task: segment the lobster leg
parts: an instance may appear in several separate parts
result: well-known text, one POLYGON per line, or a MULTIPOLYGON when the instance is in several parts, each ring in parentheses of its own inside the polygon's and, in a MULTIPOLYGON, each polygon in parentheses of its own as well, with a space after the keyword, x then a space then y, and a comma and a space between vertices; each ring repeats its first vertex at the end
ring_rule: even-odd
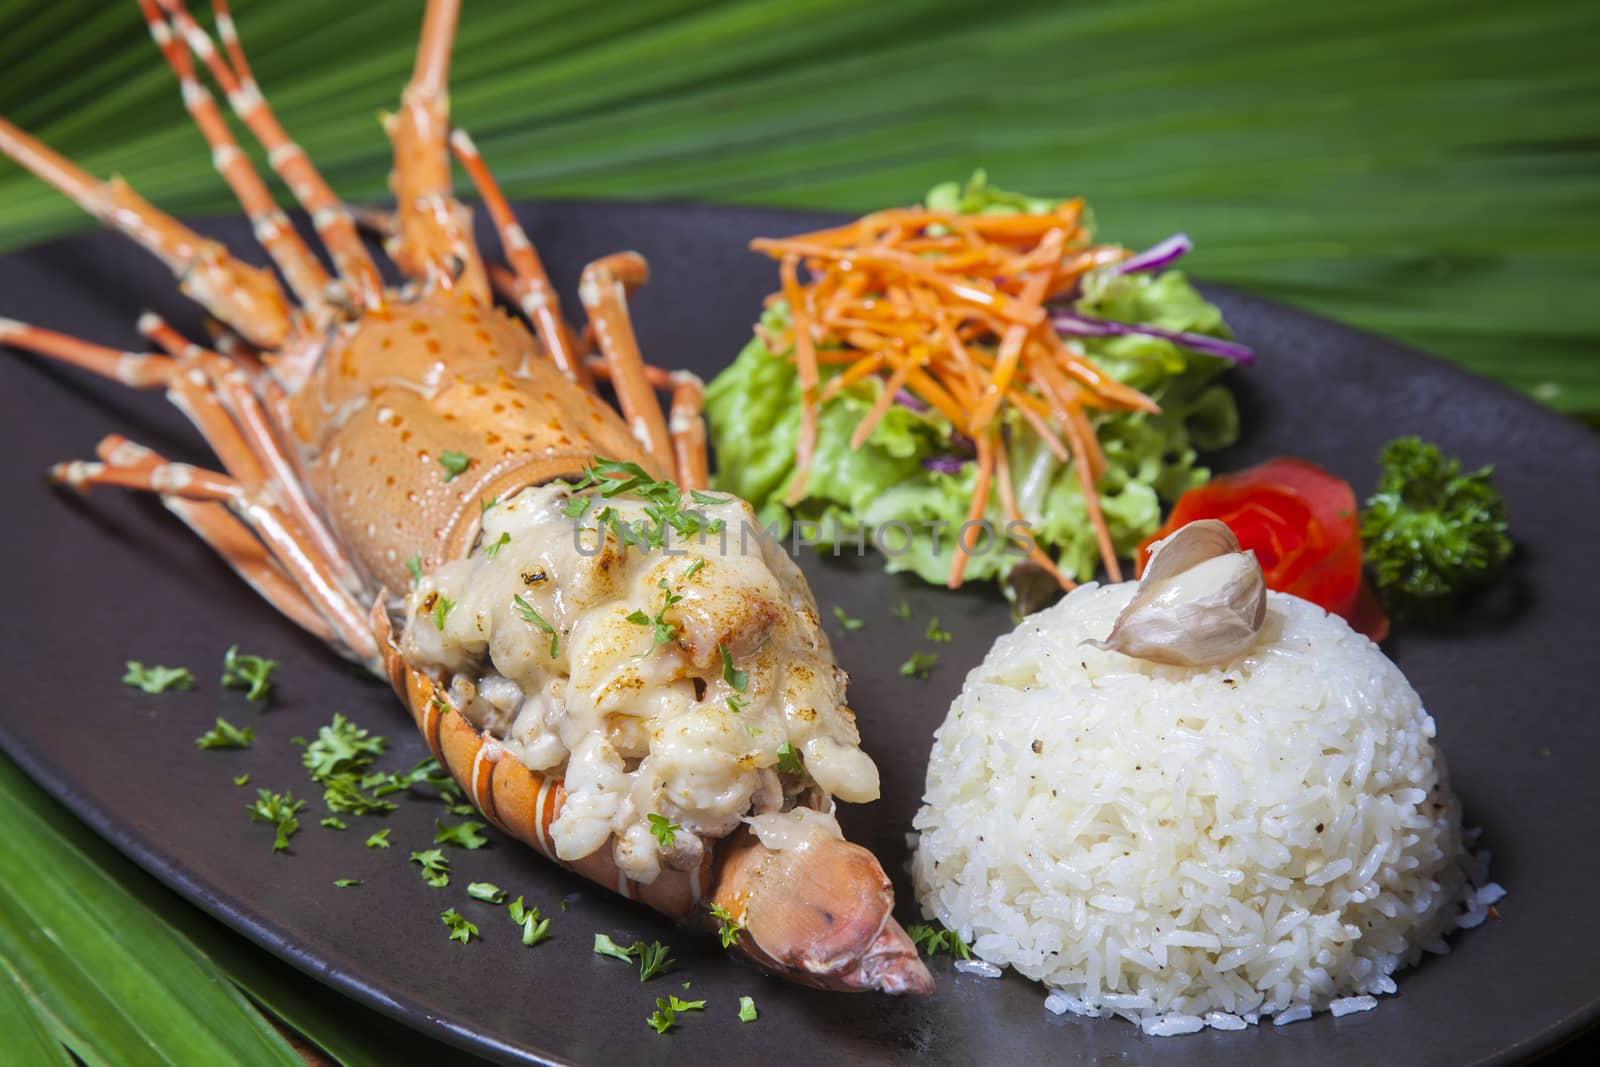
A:
POLYGON ((247 64, 226 4, 216 1, 217 28, 231 59, 224 58, 188 12, 183 0, 159 0, 190 51, 204 62, 227 97, 231 107, 267 151, 269 164, 311 215, 314 228, 332 255, 336 269, 356 302, 368 308, 381 308, 384 298, 381 280, 373 261, 362 244, 350 214, 313 165, 304 150, 289 138, 266 102, 247 64))
MULTIPOLYGON (((234 517, 223 504, 162 495, 162 503, 215 551, 253 589, 292 621, 320 639, 331 642, 334 638, 331 628, 297 586, 285 576, 272 557, 244 524, 234 517)), ((168 463, 164 457, 119 435, 109 435, 95 448, 100 461, 110 468, 153 468, 168 463)))
POLYGON ((544 266, 535 248, 516 219, 498 184, 467 133, 458 129, 451 134, 450 142, 456 156, 468 172, 497 227, 505 255, 514 273, 507 297, 518 306, 533 324, 540 340, 559 369, 570 379, 587 389, 590 383, 544 266))
MULTIPOLYGON (((193 362, 204 369, 216 400, 220 401, 228 421, 215 420, 206 434, 215 447, 214 435, 241 446, 262 465, 250 483, 256 489, 268 483, 278 492, 288 512, 311 537, 348 591, 360 590, 363 584, 339 543, 305 491, 295 464, 273 428, 273 418, 252 386, 244 353, 230 360, 192 343, 153 313, 147 313, 140 318, 139 331, 172 354, 193 362)), ((245 480, 241 472, 225 461, 225 466, 238 478, 245 480)))
MULTIPOLYGON (((645 375, 652 388, 658 390, 671 390, 671 406, 669 412, 669 427, 675 462, 675 479, 684 490, 706 489, 709 483, 709 465, 703 409, 704 384, 698 376, 686 371, 670 371, 651 365, 644 365, 645 375)), ((587 368, 598 377, 610 381, 610 369, 603 360, 592 358, 586 361, 587 368)))
POLYGON ((22 130, 0 117, 0 151, 69 197, 102 223, 118 229, 164 261, 180 281, 180 290, 255 343, 271 348, 281 344, 291 331, 287 300, 272 273, 235 260, 220 243, 204 239, 146 201, 118 177, 103 183, 22 130))
POLYGON ((383 118, 395 155, 389 183, 396 202, 393 234, 385 246, 394 262, 409 276, 444 289, 459 289, 478 304, 488 305, 490 297, 485 271, 472 234, 469 210, 453 197, 449 151, 446 143, 449 128, 448 73, 459 10, 459 0, 429 0, 412 77, 403 91, 399 111, 383 118))
POLYGON ((646 376, 645 367, 627 310, 626 293, 647 281, 649 268, 638 253, 625 252, 609 255, 587 265, 580 279, 580 296, 594 330, 596 341, 605 359, 617 397, 633 437, 662 470, 671 469, 672 453, 666 423, 646 376))
POLYGON ((154 388, 167 386, 177 364, 176 360, 163 356, 114 349, 10 319, 0 319, 0 342, 73 365, 134 388, 154 388))
POLYGON ((280 268, 302 305, 316 313, 324 307, 324 293, 331 279, 275 203, 268 188, 234 140, 210 92, 197 80, 189 51, 183 43, 175 40, 155 0, 139 0, 150 32, 179 81, 185 106, 210 146, 214 165, 233 191, 252 224, 258 240, 280 268))
POLYGON ((234 477, 181 463, 163 462, 142 466, 118 466, 100 462, 72 461, 55 465, 50 472, 51 480, 82 492, 96 486, 116 486, 184 500, 225 504, 263 543, 286 572, 293 577, 305 599, 318 607, 332 630, 332 643, 345 649, 370 668, 377 669, 377 647, 365 625, 365 613, 349 594, 340 587, 320 554, 279 508, 258 493, 248 492, 234 477))

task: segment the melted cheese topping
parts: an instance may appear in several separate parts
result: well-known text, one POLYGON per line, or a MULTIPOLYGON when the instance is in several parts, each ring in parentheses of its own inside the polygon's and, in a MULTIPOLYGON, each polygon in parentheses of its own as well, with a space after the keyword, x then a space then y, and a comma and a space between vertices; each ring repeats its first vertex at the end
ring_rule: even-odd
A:
MULTIPOLYGON (((682 870, 699 864, 704 840, 724 836, 748 816, 766 816, 791 808, 803 792, 863 803, 878 797, 878 770, 861 749, 852 711, 844 705, 846 675, 835 665, 811 595, 799 570, 774 540, 763 537, 749 505, 736 499, 696 509, 722 531, 689 538, 673 532, 664 547, 643 549, 563 514, 572 494, 562 485, 527 489, 486 512, 478 546, 469 557, 426 574, 408 599, 403 649, 413 664, 451 678, 451 698, 467 717, 530 768, 563 778, 568 800, 550 829, 557 856, 573 862, 611 842, 617 865, 635 881, 652 882, 663 864, 682 870), (648 821, 656 813, 682 828, 670 847, 661 846, 648 821), (779 774, 780 747, 786 743, 803 759, 803 772, 779 774), (722 648, 748 680, 740 692, 724 676, 722 648)), ((650 522, 643 501, 614 499, 608 503, 624 522, 650 522)))

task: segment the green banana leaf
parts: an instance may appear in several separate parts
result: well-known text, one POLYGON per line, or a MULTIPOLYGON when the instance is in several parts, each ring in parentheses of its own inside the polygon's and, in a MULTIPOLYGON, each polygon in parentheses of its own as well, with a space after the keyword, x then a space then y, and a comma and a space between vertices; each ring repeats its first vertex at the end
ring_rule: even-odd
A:
POLYGON ((254 1004, 263 1006, 344 1067, 372 1067, 403 1062, 461 1062, 462 1057, 327 990, 210 919, 128 862, 49 798, 6 758, 0 755, 0 821, 8 843, 0 852, 0 1032, 5 1033, 5 1063, 70 1063, 65 1048, 90 1067, 153 1064, 304 1065, 304 1061, 254 1004))
MULTIPOLYGON (((1190 270, 1417 343, 1574 413, 1600 413, 1600 300, 1593 299, 1599 243, 1600 67, 1591 54, 1600 18, 1590 0, 1356 0, 1334 5, 1261 0, 1095 0, 978 4, 945 0, 636 0, 627 4, 466 2, 452 75, 454 118, 475 137, 512 196, 694 198, 862 211, 913 200, 932 184, 984 166, 1003 187, 1090 198, 1106 231, 1134 245, 1186 229, 1199 243, 1190 270)), ((182 214, 233 209, 132 2, 0 0, 0 111, 102 175, 121 172, 158 203, 182 214)), ((395 104, 414 52, 422 0, 332 4, 311 0, 240 1, 234 13, 257 74, 285 124, 350 201, 381 202, 390 159, 375 114, 395 104)), ((28 175, 0 169, 0 248, 84 225, 75 208, 28 175)))

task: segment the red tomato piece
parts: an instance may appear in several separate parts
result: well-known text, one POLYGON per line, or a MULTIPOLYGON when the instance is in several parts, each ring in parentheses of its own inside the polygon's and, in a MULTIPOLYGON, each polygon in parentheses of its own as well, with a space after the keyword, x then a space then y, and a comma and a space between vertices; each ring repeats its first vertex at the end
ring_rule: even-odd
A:
POLYGON ((1244 549, 1255 551, 1270 589, 1298 596, 1341 616, 1375 641, 1387 634, 1387 621, 1363 582, 1358 510, 1354 493, 1348 483, 1313 463, 1283 456, 1234 474, 1219 476, 1206 485, 1183 494, 1164 525, 1140 545, 1138 559, 1141 573, 1151 544, 1192 521, 1212 517, 1228 524, 1244 549))

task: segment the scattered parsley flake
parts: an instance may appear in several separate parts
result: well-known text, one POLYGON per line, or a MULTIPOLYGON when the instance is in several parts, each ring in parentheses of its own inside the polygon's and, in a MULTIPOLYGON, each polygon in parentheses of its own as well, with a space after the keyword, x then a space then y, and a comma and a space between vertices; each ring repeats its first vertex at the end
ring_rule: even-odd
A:
POLYGON ((274 824, 276 831, 273 848, 274 853, 285 850, 289 847, 289 840, 299 829, 298 813, 304 806, 304 800, 295 798, 291 792, 274 793, 264 789, 258 789, 258 799, 245 807, 253 820, 274 824))
POLYGON ((920 679, 926 679, 930 670, 938 661, 938 654, 918 651, 899 667, 899 672, 902 676, 920 679))
POLYGON ((670 994, 669 998, 656 998, 656 1011, 647 1018, 647 1023, 659 1034, 664 1033, 675 1024, 677 1014, 685 1011, 704 1010, 706 1000, 687 1001, 670 994))
POLYGON ((415 553, 406 560, 406 565, 412 576, 413 589, 421 582, 424 573, 422 561, 420 553, 415 553))
POLYGON ((442 632, 445 624, 445 620, 451 610, 456 606, 456 602, 445 596, 441 593, 436 595, 432 608, 432 618, 437 629, 442 632))
POLYGON ((248 727, 243 728, 235 727, 219 716, 213 728, 195 739, 196 746, 201 750, 222 749, 242 749, 250 747, 254 738, 253 730, 248 727))
POLYGON ((670 948, 657 941, 647 945, 637 941, 633 947, 638 950, 640 963, 640 982, 647 981, 651 978, 671 970, 675 963, 670 954, 670 948))
POLYGON ((947 952, 960 959, 965 960, 971 959, 970 948, 956 932, 924 924, 917 924, 907 928, 906 932, 914 944, 930 957, 942 952, 947 952))
POLYGON ((649 813, 647 818, 651 832, 657 840, 660 848, 671 848, 675 843, 676 833, 682 830, 681 826, 656 813, 649 813))
POLYGON ((691 490, 690 496, 693 503, 707 506, 715 506, 728 503, 730 498, 724 497, 717 497, 707 493, 697 490, 691 490))
POLYGON ((439 847, 424 851, 413 851, 410 855, 410 862, 419 864, 423 880, 433 888, 443 888, 449 884, 450 876, 450 862, 439 847))
POLYGON ((467 890, 468 895, 478 900, 493 904, 503 903, 507 895, 505 891, 495 884, 486 882, 473 882, 468 885, 467 890))
POLYGON ((925 632, 926 639, 935 643, 949 643, 953 638, 950 632, 941 628, 937 617, 933 617, 929 622, 925 632))
POLYGON ((363 775, 374 761, 385 752, 387 740, 357 726, 341 714, 335 713, 330 724, 320 728, 316 737, 306 745, 302 760, 312 779, 324 788, 323 801, 331 812, 359 815, 380 814, 397 809, 396 803, 367 794, 364 790, 370 781, 381 780, 381 776, 363 775))
POLYGON ((247 689, 246 698, 253 701, 265 700, 271 688, 270 675, 281 665, 280 661, 254 655, 239 653, 237 645, 233 645, 225 652, 221 684, 225 687, 247 689))
POLYGON ((248 785, 251 777, 249 773, 245 773, 233 777, 232 782, 237 787, 242 787, 248 785))
POLYGON ((737 691, 742 693, 746 691, 748 680, 748 672, 744 670, 735 670, 733 666, 733 659, 724 645, 719 643, 718 647, 722 663, 722 674, 724 681, 737 691))
POLYGON ((342 878, 334 881, 333 884, 339 888, 349 888, 361 886, 364 880, 349 878, 342 878))
POLYGON ((507 907, 512 921, 522 927, 521 940, 525 946, 532 947, 549 938, 550 920, 541 917, 539 908, 526 908, 520 896, 507 907))
POLYGON ((625 947, 618 945, 606 934, 596 933, 594 941, 594 953, 630 962, 636 958, 639 962, 641 983, 670 970, 676 964, 670 954, 670 947, 663 945, 658 941, 647 944, 642 941, 635 941, 631 946, 625 947))
POLYGON ((499 538, 494 542, 486 546, 484 550, 485 557, 489 560, 494 560, 500 548, 510 543, 511 539, 509 532, 502 532, 499 538))
POLYGON ((743 708, 747 706, 747 702, 737 697, 731 696, 726 698, 726 703, 728 707, 733 713, 738 714, 742 712, 743 708))
POLYGON ((390 832, 390 828, 385 828, 374 833, 368 836, 365 842, 365 846, 369 849, 389 849, 391 845, 388 839, 390 832))
POLYGON ((333 816, 329 816, 321 819, 319 825, 326 829, 338 831, 343 831, 347 829, 347 825, 341 820, 333 816))
POLYGON ((480 515, 488 513, 486 512, 495 507, 498 503, 498 496, 496 495, 484 500, 480 500, 480 515))
POLYGON ((645 658, 652 654, 657 647, 675 640, 678 634, 677 626, 664 620, 665 612, 684 598, 680 595, 674 593, 664 578, 657 582, 664 593, 663 607, 653 616, 646 615, 642 610, 636 610, 626 617, 626 621, 639 625, 652 627, 652 645, 638 658, 645 658))
POLYGON ((445 449, 440 452, 438 459, 439 463, 446 473, 445 481, 449 482, 466 471, 472 463, 472 459, 465 454, 455 450, 445 449))
POLYGON ((683 575, 683 580, 686 581, 690 579, 700 570, 705 566, 706 560, 703 558, 697 558, 688 566, 683 575))
POLYGON ((435 845, 451 845, 471 850, 479 849, 488 843, 488 839, 481 831, 487 827, 485 823, 470 820, 453 826, 445 826, 436 818, 435 822, 436 832, 434 840, 435 845))
POLYGON ((804 769, 802 758, 799 752, 786 740, 779 745, 777 751, 778 760, 777 767, 780 773, 801 773, 804 769))
POLYGON ((832 610, 835 617, 843 629, 847 631, 853 631, 861 629, 865 624, 864 620, 848 615, 842 607, 835 605, 832 610))
POLYGON ((890 613, 895 617, 902 620, 909 620, 912 612, 909 603, 905 601, 901 601, 890 609, 890 613))
POLYGON ((550 656, 553 660, 558 656, 559 648, 559 636, 553 626, 541 616, 539 612, 519 594, 513 596, 514 611, 520 618, 551 636, 549 651, 550 656))
POLYGON ((718 921, 720 939, 723 948, 729 948, 737 942, 739 933, 745 928, 726 908, 717 904, 712 904, 709 909, 711 916, 718 921))
POLYGON ((742 1023, 749 1023, 757 1020, 758 1014, 753 998, 749 996, 740 996, 738 1016, 742 1023))
POLYGON ((468 920, 453 908, 448 908, 441 915, 441 920, 450 930, 450 940, 468 944, 472 938, 479 936, 479 931, 477 926, 468 920))
POLYGON ((173 689, 186 690, 192 688, 194 680, 192 672, 184 667, 173 668, 156 665, 147 667, 138 661, 125 661, 126 671, 121 680, 123 684, 139 689, 148 694, 157 695, 173 689))
POLYGON ((624 961, 631 962, 635 948, 625 948, 616 944, 609 936, 603 933, 595 933, 593 950, 595 954, 606 956, 624 961))
POLYGON ((563 515, 569 518, 580 518, 591 504, 590 497, 573 495, 560 508, 563 515))

